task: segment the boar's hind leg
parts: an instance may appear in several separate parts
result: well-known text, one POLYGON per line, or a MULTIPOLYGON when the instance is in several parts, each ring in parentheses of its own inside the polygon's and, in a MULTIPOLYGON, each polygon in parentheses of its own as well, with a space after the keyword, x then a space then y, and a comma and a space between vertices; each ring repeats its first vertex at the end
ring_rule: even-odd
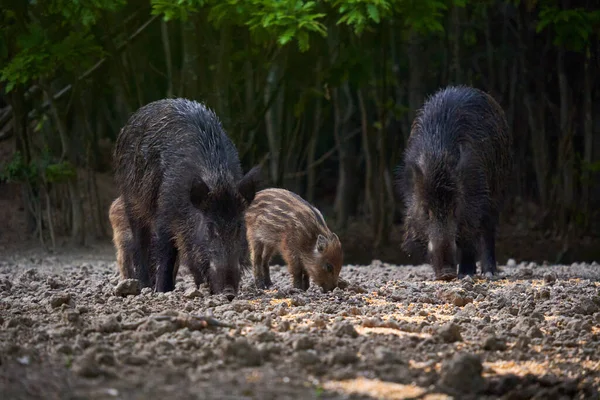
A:
POLYGON ((142 287, 150 287, 150 282, 149 266, 150 262, 150 248, 152 239, 152 235, 150 227, 146 225, 140 220, 133 217, 130 212, 127 212, 128 218, 132 233, 132 259, 133 269, 135 270, 137 279, 140 281, 142 287))
POLYGON ((270 277, 270 268, 269 264, 274 252, 274 250, 268 246, 264 246, 264 249, 262 253, 262 267, 264 282, 267 288, 271 287, 273 284, 270 277))
POLYGON ((265 289, 267 288, 265 280, 263 265, 263 251, 265 246, 257 241, 251 239, 251 260, 253 268, 253 273, 256 287, 259 289, 265 289))
POLYGON ((468 275, 475 275, 476 271, 476 252, 472 245, 462 245, 461 248, 461 257, 458 269, 458 277, 462 278, 468 275))
POLYGON ((158 232, 156 251, 157 272, 156 281, 156 292, 166 292, 174 290, 175 264, 178 254, 174 242, 167 231, 162 230, 158 232))

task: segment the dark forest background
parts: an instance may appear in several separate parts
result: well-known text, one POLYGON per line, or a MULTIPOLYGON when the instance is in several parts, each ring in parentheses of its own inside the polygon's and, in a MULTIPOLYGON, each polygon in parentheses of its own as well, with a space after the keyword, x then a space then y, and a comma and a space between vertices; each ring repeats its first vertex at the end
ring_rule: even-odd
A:
POLYGON ((485 90, 501 102, 513 133, 516 164, 498 243, 499 263, 509 257, 554 262, 600 259, 600 6, 593 0, 468 1, 464 0, 143 0, 2 0, 0 26, 0 241, 6 244, 37 239, 49 250, 65 244, 78 245, 111 238, 107 209, 117 195, 112 180, 112 147, 119 130, 133 111, 152 100, 177 96, 202 101, 216 111, 239 150, 244 169, 263 162, 266 185, 290 188, 318 206, 342 239, 347 262, 365 262, 375 258, 391 262, 415 262, 400 251, 402 208, 393 191, 394 169, 401 159, 413 117, 428 95, 449 84, 466 84, 485 90))

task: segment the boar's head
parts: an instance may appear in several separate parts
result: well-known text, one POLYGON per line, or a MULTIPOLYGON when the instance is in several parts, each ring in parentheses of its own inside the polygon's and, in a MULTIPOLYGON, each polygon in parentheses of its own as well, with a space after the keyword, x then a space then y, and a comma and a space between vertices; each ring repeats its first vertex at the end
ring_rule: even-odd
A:
MULTIPOLYGON (((461 241, 460 234, 476 228, 476 220, 480 210, 476 204, 466 202, 465 193, 474 187, 480 187, 480 179, 477 168, 472 168, 471 155, 462 149, 455 155, 444 152, 442 155, 425 153, 416 163, 409 159, 403 168, 404 192, 406 211, 404 224, 405 232, 403 248, 410 253, 416 250, 425 250, 432 265, 437 279, 451 279, 456 277, 456 266, 459 257, 456 244, 461 241)), ((477 194, 470 199, 478 199, 477 194)))
POLYGON ((243 268, 247 267, 245 260, 247 251, 246 232, 244 217, 245 211, 253 200, 256 193, 260 171, 260 167, 256 166, 238 181, 236 185, 226 184, 221 184, 211 188, 201 179, 197 179, 192 186, 190 194, 191 203, 199 211, 195 213, 194 233, 190 236, 194 239, 193 250, 189 262, 201 268, 213 294, 224 293, 231 301, 238 292, 243 268))
POLYGON ((320 286, 325 292, 331 291, 338 286, 338 280, 343 262, 343 253, 340 240, 334 232, 326 236, 318 233, 314 248, 312 262, 307 263, 306 268, 310 270, 309 274, 316 285, 320 286))

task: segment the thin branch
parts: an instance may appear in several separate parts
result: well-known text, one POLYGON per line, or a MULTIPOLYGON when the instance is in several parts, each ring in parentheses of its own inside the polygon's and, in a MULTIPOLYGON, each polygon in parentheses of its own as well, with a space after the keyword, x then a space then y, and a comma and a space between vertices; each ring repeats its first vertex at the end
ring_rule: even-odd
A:
MULTIPOLYGON (((329 158, 338 150, 338 146, 335 146, 309 165, 307 167, 305 170, 286 174, 284 178, 288 179, 300 177, 307 175, 309 170, 321 164, 329 158)), ((340 144, 344 143, 358 134, 361 133, 361 129, 356 129, 346 136, 340 142, 340 144)))
MULTIPOLYGON (((147 27, 159 17, 159 15, 155 15, 143 24, 133 33, 129 36, 125 42, 117 46, 117 51, 120 52, 142 33, 147 27)), ((76 79, 76 83, 84 80, 88 78, 102 66, 106 63, 107 59, 106 57, 100 60, 76 79)), ((57 101, 67 93, 73 89, 73 84, 69 84, 52 96, 52 101, 57 101)), ((2 110, 4 113, 0 118, 0 126, 5 124, 12 114, 12 106, 8 106, 2 110)), ((41 108, 43 110, 47 109, 50 105, 50 101, 46 101, 41 108)), ((31 110, 27 116, 32 119, 35 115, 35 111, 31 110)))

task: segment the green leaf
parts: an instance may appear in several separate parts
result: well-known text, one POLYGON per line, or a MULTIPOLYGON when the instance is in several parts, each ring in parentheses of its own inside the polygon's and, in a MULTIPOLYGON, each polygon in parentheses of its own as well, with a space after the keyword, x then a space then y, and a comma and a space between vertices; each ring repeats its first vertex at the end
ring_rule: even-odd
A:
POLYGON ((372 4, 368 4, 367 7, 368 13, 371 19, 378 23, 380 22, 379 13, 378 9, 372 4))

